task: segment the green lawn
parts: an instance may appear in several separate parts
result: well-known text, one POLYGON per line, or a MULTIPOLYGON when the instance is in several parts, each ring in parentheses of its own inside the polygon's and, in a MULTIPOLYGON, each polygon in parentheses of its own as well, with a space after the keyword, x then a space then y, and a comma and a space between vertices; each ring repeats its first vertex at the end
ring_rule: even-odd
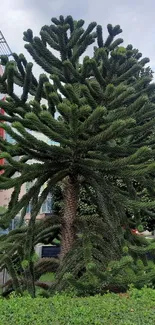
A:
POLYGON ((52 282, 54 279, 54 273, 50 272, 48 273, 47 273, 41 276, 39 280, 39 281, 46 282, 52 282))
POLYGON ((155 291, 151 289, 143 289, 139 291, 133 288, 128 294, 124 295, 108 294, 103 297, 99 296, 84 298, 71 298, 64 295, 56 296, 48 299, 39 297, 33 300, 28 295, 23 298, 12 298, 8 300, 0 299, 0 325, 57 325, 133 325, 155 325, 155 291))

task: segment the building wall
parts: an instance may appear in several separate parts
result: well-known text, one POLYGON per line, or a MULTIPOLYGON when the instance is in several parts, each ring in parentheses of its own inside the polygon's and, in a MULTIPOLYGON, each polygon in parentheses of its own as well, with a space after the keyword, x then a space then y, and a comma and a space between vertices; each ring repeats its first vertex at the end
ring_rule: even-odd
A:
MULTIPOLYGON (((0 130, 0 137, 4 138, 4 131, 1 127, 0 130)), ((5 100, 5 95, 0 93, 0 100, 5 100)), ((1 64, 0 67, 0 77, 3 73, 3 70, 1 64)), ((0 165, 3 165, 4 163, 4 159, 0 159, 0 165)), ((0 108, 0 114, 4 115, 2 114, 4 114, 4 110, 0 108)), ((2 174, 2 172, 4 171, 0 170, 0 174, 2 174)))
MULTIPOLYGON (((7 208, 13 189, 8 189, 10 190, 0 190, 0 206, 5 207, 7 208)), ((49 201, 53 198, 49 197, 47 199, 42 206, 40 213, 37 217, 37 219, 41 219, 42 218, 47 214, 51 212, 49 201)), ((49 138, 42 134, 38 132, 30 131, 36 138, 45 142, 45 143, 52 144, 50 143, 55 144, 49 138)), ((0 136, 7 140, 8 142, 13 143, 14 141, 8 134, 7 135, 1 127, 0 130, 0 136)), ((19 199, 26 193, 27 189, 27 184, 23 184, 20 192, 19 199)), ((25 218, 26 220, 30 220, 31 205, 32 204, 29 204, 25 218)), ((5 101, 5 96, 4 94, 0 94, 0 99, 4 99, 5 101)), ((2 166, 5 162, 4 159, 0 159, 0 163, 2 166)), ((4 74, 3 73, 3 70, 1 66, 0 67, 0 75, 4 74)), ((0 109, 0 113, 4 115, 4 111, 1 109, 0 109)), ((2 174, 4 172, 0 170, 0 174, 2 174)), ((34 160, 31 161, 30 164, 34 162, 34 160)))
MULTIPOLYGON (((51 195, 49 195, 43 204, 41 208, 40 214, 37 217, 37 219, 41 219, 47 214, 51 213, 52 198, 51 195)), ((13 189, 10 189, 6 190, 0 190, 0 206, 8 208, 7 207, 8 205, 10 200, 13 189)), ((19 195, 19 199, 23 198, 22 197, 27 191, 32 184, 31 184, 26 183, 22 185, 21 190, 19 195)), ((27 213, 25 217, 25 220, 29 220, 30 218, 31 207, 31 203, 30 203, 27 209, 27 213)), ((14 140, 8 135, 4 133, 3 134, 3 138, 6 138, 8 142, 14 142, 14 140)), ((47 141, 46 137, 44 138, 43 136, 39 136, 39 134, 35 133, 35 136, 40 139, 46 142, 47 141)), ((4 165, 4 161, 1 161, 0 163, 4 165)), ((46 186, 46 184, 45 184, 42 189, 41 192, 46 186)), ((36 161, 31 161, 30 164, 34 162, 36 161)))
MULTIPOLYGON (((0 128, 0 137, 3 138, 4 138, 4 129, 0 128)), ((4 165, 4 159, 0 159, 0 165, 4 165)), ((2 109, 0 109, 0 114, 4 115, 2 114, 4 114, 4 110, 2 109)), ((0 170, 0 174, 4 173, 2 172, 4 171, 0 170)))
MULTIPOLYGON (((51 213, 52 197, 50 196, 49 195, 43 204, 41 208, 40 213, 37 217, 38 220, 44 218, 45 214, 47 214, 51 213)), ((10 200, 13 189, 10 189, 6 190, 0 190, 0 206, 7 208, 10 200)), ((26 186, 24 183, 21 188, 21 190, 19 195, 19 199, 23 198, 22 197, 26 192, 26 186)), ((29 220, 30 218, 31 208, 31 204, 29 204, 25 218, 25 220, 29 220)))

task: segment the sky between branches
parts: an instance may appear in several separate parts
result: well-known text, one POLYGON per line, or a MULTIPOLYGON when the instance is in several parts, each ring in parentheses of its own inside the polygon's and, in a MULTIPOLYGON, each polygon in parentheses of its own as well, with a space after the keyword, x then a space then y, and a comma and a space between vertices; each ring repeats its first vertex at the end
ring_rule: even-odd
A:
POLYGON ((131 43, 143 53, 143 55, 149 57, 151 60, 151 66, 155 72, 155 19, 154 15, 155 11, 155 0, 112 0, 110 1, 104 0, 27 0, 0 0, 0 29, 5 36, 12 50, 13 51, 19 53, 24 52, 23 31, 29 28, 33 30, 35 35, 38 35, 41 26, 45 24, 50 24, 51 17, 56 17, 63 13, 64 16, 71 15, 76 19, 84 19, 88 23, 92 21, 97 21, 97 23, 102 25, 105 31, 105 37, 106 35, 106 26, 109 22, 114 25, 120 24, 123 31, 122 37, 125 39, 125 45, 131 43))

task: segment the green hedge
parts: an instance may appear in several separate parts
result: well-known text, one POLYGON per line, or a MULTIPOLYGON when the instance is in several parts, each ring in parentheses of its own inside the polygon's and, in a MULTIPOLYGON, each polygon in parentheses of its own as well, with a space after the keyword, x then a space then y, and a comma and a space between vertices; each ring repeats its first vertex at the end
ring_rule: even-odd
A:
POLYGON ((127 325, 155 325, 155 290, 145 288, 140 291, 136 289, 130 290, 128 294, 124 295, 108 294, 104 296, 99 296, 84 298, 71 298, 64 295, 60 296, 60 295, 48 299, 39 297, 33 300, 28 296, 21 298, 17 298, 13 297, 8 300, 0 299, 0 325, 49 325, 99 325, 103 324, 108 325, 120 325, 118 324, 127 325))

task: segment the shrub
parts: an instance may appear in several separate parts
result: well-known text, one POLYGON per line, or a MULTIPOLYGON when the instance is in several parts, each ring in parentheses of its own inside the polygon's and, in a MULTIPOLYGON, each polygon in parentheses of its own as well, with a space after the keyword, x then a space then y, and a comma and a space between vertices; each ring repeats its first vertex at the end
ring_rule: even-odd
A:
POLYGON ((0 325, 31 325, 29 324, 38 325, 46 325, 50 324, 57 325, 102 325, 100 324, 109 325, 142 325, 144 324, 151 325, 155 324, 155 292, 153 289, 143 288, 142 290, 132 289, 126 294, 119 294, 119 295, 108 293, 103 296, 98 295, 94 297, 84 298, 71 297, 64 295, 56 295, 52 298, 47 299, 45 298, 37 298, 33 300, 28 295, 22 298, 13 296, 8 300, 0 299, 0 325))

